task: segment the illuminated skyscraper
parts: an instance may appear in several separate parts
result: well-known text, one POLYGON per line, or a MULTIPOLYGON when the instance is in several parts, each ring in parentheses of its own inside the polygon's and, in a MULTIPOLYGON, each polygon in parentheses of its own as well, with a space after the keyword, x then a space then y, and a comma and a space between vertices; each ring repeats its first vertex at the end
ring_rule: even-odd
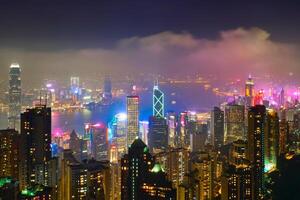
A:
POLYGON ((271 109, 268 109, 267 112, 265 128, 264 145, 264 157, 265 167, 263 171, 268 172, 277 168, 277 162, 279 154, 279 119, 277 114, 275 110, 271 109))
POLYGON ((211 140, 211 144, 216 148, 217 148, 221 147, 224 143, 224 113, 220 108, 216 107, 214 107, 214 108, 211 112, 211 123, 210 128, 211 140))
POLYGON ((255 94, 254 93, 254 82, 251 76, 252 75, 249 75, 248 80, 246 82, 245 89, 246 105, 249 106, 253 106, 254 103, 253 100, 255 94))
POLYGON ((225 110, 225 131, 224 140, 225 144, 228 144, 240 139, 243 140, 245 139, 245 107, 242 105, 226 105, 225 110))
POLYGON ((40 105, 32 109, 28 109, 23 113, 21 115, 21 136, 20 159, 20 182, 21 190, 31 185, 37 184, 48 185, 49 176, 48 167, 51 156, 51 108, 48 108, 44 105, 40 105))
POLYGON ((0 177, 12 177, 14 180, 18 180, 19 168, 18 169, 19 163, 19 148, 20 136, 16 130, 12 129, 8 129, 6 130, 0 130, 0 177))
POLYGON ((20 128, 20 124, 21 104, 21 69, 18 63, 14 63, 10 65, 9 74, 9 108, 8 117, 9 127, 15 129, 19 130, 20 128))
POLYGON ((266 110, 265 106, 261 105, 257 105, 250 108, 248 112, 248 150, 247 148, 248 159, 253 166, 252 189, 253 199, 262 199, 264 195, 264 147, 265 128, 266 118, 266 110))
POLYGON ((177 124, 177 117, 175 113, 168 113, 167 117, 168 131, 168 146, 175 148, 177 144, 176 140, 177 136, 176 134, 177 130, 176 132, 177 124))
POLYGON ((73 101, 77 101, 81 92, 80 89, 80 81, 79 77, 71 77, 70 80, 70 91, 73 101))
POLYGON ((164 93, 158 88, 158 84, 156 83, 153 88, 153 116, 159 117, 163 118, 164 116, 164 93))
POLYGON ((139 132, 139 97, 137 96, 127 96, 127 146, 131 145, 133 142, 138 136, 139 132))
POLYGON ((165 118, 155 116, 151 116, 149 119, 149 124, 148 143, 152 153, 156 153, 166 150, 168 146, 168 129, 167 122, 165 118))

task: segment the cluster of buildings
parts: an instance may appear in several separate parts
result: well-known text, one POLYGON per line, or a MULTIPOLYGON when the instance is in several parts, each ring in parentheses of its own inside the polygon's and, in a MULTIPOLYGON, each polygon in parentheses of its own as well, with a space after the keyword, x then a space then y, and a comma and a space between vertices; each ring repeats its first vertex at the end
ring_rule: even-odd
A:
MULTIPOLYGON (((51 108, 44 103, 39 104, 22 112, 21 107, 21 93, 20 68, 17 64, 13 64, 10 69, 9 95, 10 97, 9 114, 10 129, 0 130, 0 197, 6 199, 40 199, 69 200, 73 199, 138 200, 143 199, 152 200, 237 199, 269 199, 273 195, 271 174, 276 171, 280 171, 282 160, 291 160, 300 153, 300 108, 298 102, 292 105, 285 103, 284 92, 280 95, 281 103, 276 105, 267 103, 260 91, 255 91, 254 82, 251 77, 246 81, 245 94, 242 98, 213 108, 210 113, 206 114, 188 111, 178 113, 165 111, 165 98, 164 93, 155 82, 153 89, 153 112, 147 122, 140 122, 139 118, 140 102, 140 97, 135 94, 126 97, 126 113, 118 113, 108 125, 100 123, 94 124, 88 123, 84 124, 85 132, 81 135, 74 131, 66 136, 55 137, 52 133, 51 126, 51 108)), ((103 98, 111 99, 111 85, 107 79, 103 98)), ((80 94, 76 77, 72 82, 74 87, 70 90, 76 95, 80 94)))

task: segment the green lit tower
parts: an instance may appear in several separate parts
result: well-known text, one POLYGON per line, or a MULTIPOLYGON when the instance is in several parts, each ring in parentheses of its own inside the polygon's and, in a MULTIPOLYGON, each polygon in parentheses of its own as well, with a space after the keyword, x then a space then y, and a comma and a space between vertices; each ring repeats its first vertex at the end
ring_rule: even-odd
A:
POLYGON ((153 89, 153 116, 159 117, 163 118, 164 116, 164 94, 158 87, 158 81, 157 81, 154 86, 153 89))

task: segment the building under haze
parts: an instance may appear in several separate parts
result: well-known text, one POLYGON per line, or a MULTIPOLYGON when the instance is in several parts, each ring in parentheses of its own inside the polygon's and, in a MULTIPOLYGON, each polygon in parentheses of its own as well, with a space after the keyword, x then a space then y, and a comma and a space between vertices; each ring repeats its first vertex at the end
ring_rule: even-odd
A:
POLYGON ((22 107, 21 100, 21 69, 18 63, 14 63, 10 65, 9 74, 9 109, 8 116, 9 128, 11 128, 19 130, 20 128, 20 123, 21 105, 22 107))
POLYGON ((138 137, 139 131, 139 97, 137 96, 127 96, 127 147, 132 144, 134 140, 138 137))
POLYGON ((21 115, 21 128, 20 163, 20 185, 21 189, 24 189, 35 184, 41 184, 46 186, 48 185, 49 175, 48 167, 51 156, 51 108, 49 108, 44 105, 39 105, 34 108, 28 109, 23 113, 21 115))

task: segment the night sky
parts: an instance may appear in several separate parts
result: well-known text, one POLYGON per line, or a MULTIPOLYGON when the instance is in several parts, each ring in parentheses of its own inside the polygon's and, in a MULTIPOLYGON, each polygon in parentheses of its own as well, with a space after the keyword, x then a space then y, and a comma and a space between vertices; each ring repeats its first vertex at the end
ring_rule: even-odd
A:
POLYGON ((57 77, 63 79, 71 75, 80 74, 87 77, 91 74, 97 76, 105 73, 118 74, 122 70, 140 72, 140 71, 171 74, 181 73, 183 68, 189 67, 191 72, 210 73, 219 73, 224 70, 225 76, 233 73, 237 76, 255 72, 281 74, 283 65, 287 71, 295 74, 299 73, 300 15, 300 1, 209 1, 157 0, 145 1, 141 0, 119 1, 114 0, 100 1, 92 1, 65 0, 63 1, 0 1, 0 78, 5 80, 8 68, 11 62, 15 61, 19 62, 23 70, 23 78, 29 84, 38 82, 45 78, 57 77), (32 73, 37 78, 32 82, 32 73))

